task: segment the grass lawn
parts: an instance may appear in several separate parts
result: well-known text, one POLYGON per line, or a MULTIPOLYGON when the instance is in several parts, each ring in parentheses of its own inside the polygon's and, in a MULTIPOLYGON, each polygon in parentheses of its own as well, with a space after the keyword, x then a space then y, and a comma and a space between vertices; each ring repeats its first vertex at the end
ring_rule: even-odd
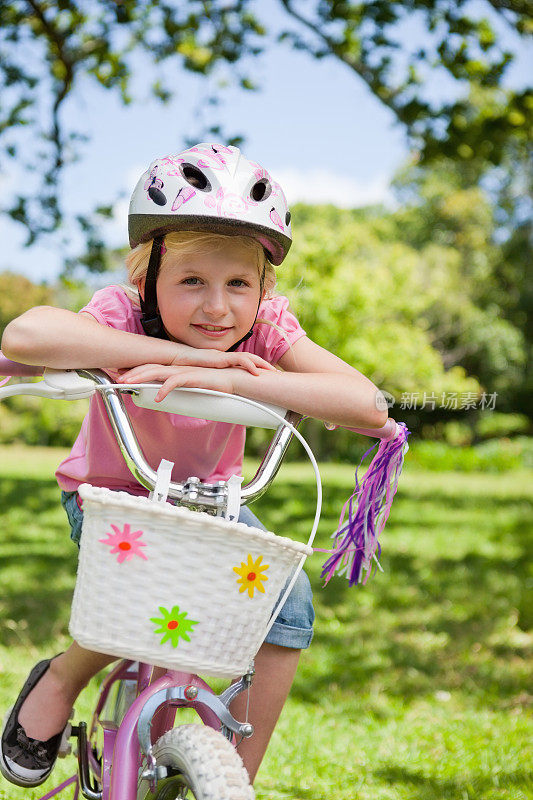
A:
MULTIPOLYGON (((533 582, 526 554, 531 556, 533 473, 480 474, 416 472, 407 466, 383 541, 382 565, 385 570, 363 588, 349 589, 345 580, 336 578, 325 588, 320 587, 321 553, 308 563, 314 589, 317 620, 313 646, 303 654, 297 678, 256 784, 257 800, 513 800, 533 799, 531 693, 533 582)), ((12 702, 27 672, 38 658, 57 652, 67 644, 66 630, 76 562, 76 548, 70 544, 53 474, 61 454, 57 451, 0 447, 0 561, 2 588, 0 596, 0 710, 12 702)), ((272 530, 304 540, 307 534, 314 505, 313 477, 304 466, 288 463, 268 495, 254 505, 254 510, 272 530)), ((352 469, 328 464, 323 469, 325 504, 317 546, 327 547, 341 507, 352 489, 352 469)), ((0 799, 37 798, 73 771, 74 761, 60 762, 52 782, 35 790, 17 789, 0 778, 0 799)), ((85 691, 77 706, 77 718, 87 718, 96 683, 85 691)))

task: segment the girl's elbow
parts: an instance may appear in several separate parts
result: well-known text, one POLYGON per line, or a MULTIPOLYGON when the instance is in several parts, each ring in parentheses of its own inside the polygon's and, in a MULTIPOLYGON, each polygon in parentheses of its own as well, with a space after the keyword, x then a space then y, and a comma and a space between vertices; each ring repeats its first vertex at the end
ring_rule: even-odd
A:
POLYGON ((42 318, 39 312, 46 307, 35 307, 8 323, 3 333, 0 346, 3 354, 8 359, 25 363, 32 363, 25 360, 31 357, 33 347, 42 337, 43 329, 42 318))
POLYGON ((3 355, 7 358, 14 361, 20 360, 18 357, 18 334, 17 332, 16 319, 7 325, 2 335, 0 346, 3 355))
POLYGON ((389 411, 378 411, 377 416, 377 424, 373 427, 378 428, 382 428, 386 423, 389 417, 388 412, 389 411))
POLYGON ((378 429, 383 427, 386 423, 388 419, 388 413, 389 412, 373 408, 368 408, 364 414, 364 422, 360 421, 357 427, 372 429, 378 429))

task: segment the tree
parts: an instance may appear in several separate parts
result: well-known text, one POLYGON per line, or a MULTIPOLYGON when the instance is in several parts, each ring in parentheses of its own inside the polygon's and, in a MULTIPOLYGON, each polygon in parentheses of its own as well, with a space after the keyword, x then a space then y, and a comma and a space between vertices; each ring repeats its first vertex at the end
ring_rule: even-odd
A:
MULTIPOLYGON (((29 245, 39 236, 58 230, 64 212, 58 194, 58 177, 80 147, 83 132, 65 129, 61 113, 71 94, 79 92, 82 79, 87 78, 120 95, 124 103, 131 102, 130 89, 134 57, 141 55, 154 66, 153 94, 163 102, 170 102, 173 90, 161 81, 157 68, 166 61, 182 70, 208 75, 225 65, 244 90, 255 88, 243 56, 258 55, 272 39, 258 5, 251 0, 190 0, 186 3, 157 0, 14 0, 0 4, 0 81, 5 99, 0 118, 0 152, 11 158, 21 158, 24 150, 33 154, 27 166, 42 177, 42 186, 30 194, 19 190, 6 211, 27 228, 29 245)), ((501 163, 504 142, 526 129, 532 113, 532 99, 528 90, 502 91, 504 102, 472 119, 471 106, 463 86, 500 87, 513 56, 502 44, 491 19, 501 21, 518 38, 531 32, 532 24, 526 0, 483 0, 482 9, 490 18, 470 11, 465 0, 374 0, 368 3, 345 0, 278 0, 281 14, 278 38, 316 58, 334 58, 346 65, 405 128, 410 141, 427 161, 443 154, 466 162, 475 155, 495 164, 501 163), (431 92, 431 76, 440 70, 452 77, 459 89, 457 99, 437 101, 431 92), (409 51, 402 26, 408 17, 419 23, 422 41, 409 51)), ((90 213, 77 218, 88 242, 87 265, 93 268, 101 259, 103 248, 90 213)), ((215 126, 208 133, 236 142, 215 126)), ((110 207, 102 204, 96 215, 110 215, 110 207)))
MULTIPOLYGON (((19 442, 34 445, 70 446, 77 435, 88 406, 88 400, 60 403, 23 395, 3 399, 0 403, 0 444, 19 442)), ((7 323, 33 306, 54 304, 58 302, 65 307, 80 306, 79 298, 67 297, 65 285, 54 289, 48 286, 34 283, 26 277, 10 272, 1 272, 0 277, 0 340, 7 323)))
MULTIPOLYGON (((459 295, 461 281, 456 269, 456 255, 453 248, 444 244, 431 246, 420 251, 397 235, 395 218, 383 209, 348 211, 327 207, 296 205, 293 210, 299 235, 279 273, 279 290, 288 294, 302 324, 308 335, 371 377, 379 386, 399 399, 403 392, 429 393, 480 391, 479 381, 461 366, 458 359, 445 361, 443 354, 435 345, 431 321, 432 308, 439 305, 445 306, 451 290, 459 295)), ((467 312, 474 313, 472 300, 466 297, 467 312)))
MULTIPOLYGON (((531 292, 532 275, 527 243, 530 224, 526 217, 520 225, 518 218, 528 199, 518 194, 508 198, 506 213, 502 214, 503 195, 509 194, 510 182, 505 180, 495 188, 485 186, 485 171, 474 164, 467 172, 450 159, 443 159, 428 168, 413 164, 397 177, 395 185, 404 205, 392 215, 396 224, 394 236, 422 253, 445 247, 451 257, 446 262, 436 261, 427 278, 428 289, 434 296, 434 302, 428 306, 427 317, 433 345, 441 355, 444 365, 459 364, 471 375, 475 375, 486 388, 499 393, 501 407, 531 415, 530 401, 533 341, 531 322, 533 296, 531 292)), ((522 153, 519 161, 526 167, 522 153)))
POLYGON ((32 307, 38 305, 53 304, 53 292, 48 286, 35 284, 23 276, 10 272, 1 272, 0 277, 0 339, 6 325, 13 319, 32 307))

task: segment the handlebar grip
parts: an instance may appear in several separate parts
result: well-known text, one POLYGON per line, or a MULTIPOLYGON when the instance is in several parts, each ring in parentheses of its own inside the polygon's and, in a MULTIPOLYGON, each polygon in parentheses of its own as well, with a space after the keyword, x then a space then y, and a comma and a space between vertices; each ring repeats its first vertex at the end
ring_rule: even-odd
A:
POLYGON ((136 392, 132 397, 133 402, 139 407, 159 411, 164 411, 185 416, 222 422, 269 429, 277 429, 281 423, 267 412, 269 408, 281 417, 285 418, 288 410, 277 405, 265 403, 251 403, 238 396, 206 389, 183 387, 179 387, 170 392, 164 400, 156 403, 154 398, 160 388, 160 384, 146 384, 138 386, 136 392))
POLYGON ((369 429, 355 428, 349 428, 347 429, 365 436, 378 438, 384 441, 388 441, 394 438, 397 431, 397 425, 395 420, 391 418, 388 418, 384 426, 380 428, 369 429))
POLYGON ((395 420, 390 417, 382 428, 359 428, 326 424, 327 430, 333 430, 339 427, 366 436, 374 438, 378 438, 384 441, 389 441, 394 438, 397 432, 397 424, 395 420))
POLYGON ((0 351, 0 376, 21 377, 32 377, 42 376, 44 370, 43 366, 23 364, 6 358, 0 351))

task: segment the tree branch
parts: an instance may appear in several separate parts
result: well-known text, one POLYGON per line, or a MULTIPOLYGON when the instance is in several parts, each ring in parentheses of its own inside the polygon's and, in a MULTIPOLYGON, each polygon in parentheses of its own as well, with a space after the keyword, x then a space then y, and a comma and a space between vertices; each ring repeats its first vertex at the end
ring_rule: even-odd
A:
POLYGON ((487 0, 488 4, 515 30, 520 34, 524 34, 525 32, 519 24, 519 20, 511 20, 505 12, 509 11, 517 15, 531 18, 532 9, 529 0, 487 0))
POLYGON ((342 52, 338 42, 330 37, 312 22, 304 17, 293 8, 290 0, 280 0, 288 15, 295 19, 301 24, 313 32, 328 48, 336 57, 356 73, 367 85, 384 105, 391 109, 396 115, 398 111, 398 106, 395 100, 399 93, 392 90, 381 85, 382 92, 375 93, 376 83, 376 76, 374 71, 368 68, 364 61, 353 59, 342 52))
POLYGON ((42 6, 34 0, 26 0, 28 4, 41 24, 50 42, 55 45, 58 59, 63 65, 65 69, 65 76, 61 79, 54 77, 54 81, 56 85, 55 100, 52 110, 52 124, 51 137, 55 150, 55 162, 52 169, 48 174, 52 175, 61 169, 63 162, 63 144, 61 128, 59 117, 59 108, 70 90, 74 77, 74 64, 72 60, 67 54, 64 39, 57 29, 46 17, 42 6))

